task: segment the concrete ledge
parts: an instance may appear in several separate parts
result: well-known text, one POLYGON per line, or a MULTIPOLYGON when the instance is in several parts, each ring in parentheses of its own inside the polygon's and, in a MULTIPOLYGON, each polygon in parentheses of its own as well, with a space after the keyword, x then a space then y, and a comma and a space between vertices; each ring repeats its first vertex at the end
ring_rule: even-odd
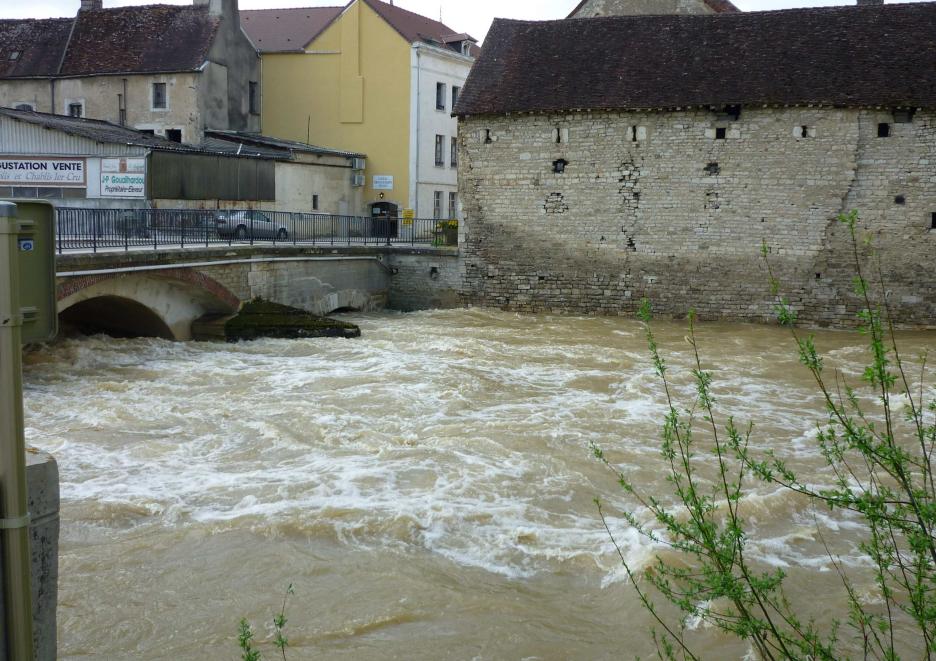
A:
POLYGON ((157 265, 231 259, 261 259, 265 256, 273 258, 338 256, 355 257, 370 257, 392 255, 413 255, 458 256, 458 248, 395 244, 391 245, 330 245, 300 246, 247 245, 177 248, 161 248, 157 250, 134 249, 127 252, 120 250, 107 250, 96 253, 84 252, 65 253, 57 256, 56 263, 58 272, 90 270, 134 266, 157 265))
MULTIPOLYGON (((37 661, 55 661, 57 654, 57 622, 56 617, 58 582, 58 550, 60 523, 59 516, 60 497, 58 468, 55 459, 50 455, 30 449, 27 453, 27 477, 29 501, 29 509, 32 519, 30 527, 30 549, 32 560, 32 594, 34 614, 34 645, 37 661)), ((4 632, 0 629, 0 661, 14 661, 6 658, 4 632)), ((2 599, 0 601, 0 623, 4 618, 2 599)))

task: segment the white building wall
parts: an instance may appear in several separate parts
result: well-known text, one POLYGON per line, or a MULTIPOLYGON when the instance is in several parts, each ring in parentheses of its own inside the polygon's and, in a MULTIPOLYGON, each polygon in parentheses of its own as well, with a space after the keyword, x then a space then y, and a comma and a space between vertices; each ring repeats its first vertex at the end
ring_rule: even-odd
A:
POLYGON ((458 120, 452 117, 452 87, 462 88, 475 59, 454 52, 420 43, 413 46, 413 71, 411 107, 411 167, 409 205, 419 218, 432 218, 434 210, 434 191, 442 191, 442 216, 446 218, 454 215, 449 207, 449 195, 458 191, 458 169, 451 166, 452 140, 458 136, 458 120), (435 160, 435 135, 443 135, 443 166, 437 166, 435 160), (439 82, 445 85, 445 109, 441 110, 436 108, 436 89, 439 82))

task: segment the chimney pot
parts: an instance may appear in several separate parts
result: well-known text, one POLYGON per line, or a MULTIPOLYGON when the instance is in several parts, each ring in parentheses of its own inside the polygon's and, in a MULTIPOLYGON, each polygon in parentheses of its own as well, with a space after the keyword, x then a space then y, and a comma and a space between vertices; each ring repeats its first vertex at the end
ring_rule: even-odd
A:
POLYGON ((102 6, 103 0, 81 0, 81 3, 79 11, 100 10, 104 7, 102 6))

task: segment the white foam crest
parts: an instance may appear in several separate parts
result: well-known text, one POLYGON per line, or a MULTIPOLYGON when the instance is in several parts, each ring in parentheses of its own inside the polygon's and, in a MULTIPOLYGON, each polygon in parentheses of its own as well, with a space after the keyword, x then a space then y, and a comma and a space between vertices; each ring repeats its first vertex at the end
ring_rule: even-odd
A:
MULTIPOLYGON (((65 507, 87 525, 111 525, 114 531, 142 526, 253 527, 332 535, 348 544, 364 548, 388 545, 425 548, 457 562, 510 576, 527 576, 569 563, 600 568, 606 585, 621 580, 620 563, 590 500, 594 494, 621 508, 632 506, 585 448, 594 440, 619 459, 621 468, 655 481, 649 458, 657 454, 662 413, 661 386, 647 358, 640 325, 621 319, 534 317, 475 310, 354 316, 365 332, 363 341, 273 340, 239 344, 183 344, 152 340, 115 341, 102 338, 66 341, 47 350, 55 360, 27 359, 28 440, 58 455, 65 507)), ((751 340, 733 337, 727 345, 743 357, 729 357, 716 373, 719 410, 755 418, 765 431, 753 439, 756 449, 776 446, 777 430, 792 430, 777 449, 809 465, 816 462, 810 410, 822 411, 808 383, 781 380, 766 357, 743 355, 771 338, 759 330, 751 340)), ((612 528, 628 562, 637 570, 653 559, 654 547, 617 519, 612 528)), ((800 543, 780 524, 759 553, 778 562, 808 562, 786 548, 800 543)), ((674 373, 690 365, 680 332, 665 325, 663 335, 681 345, 667 358, 674 373)), ((673 381, 674 390, 691 402, 694 384, 683 375, 673 381)), ((850 534, 849 522, 835 519, 843 534, 850 534)))

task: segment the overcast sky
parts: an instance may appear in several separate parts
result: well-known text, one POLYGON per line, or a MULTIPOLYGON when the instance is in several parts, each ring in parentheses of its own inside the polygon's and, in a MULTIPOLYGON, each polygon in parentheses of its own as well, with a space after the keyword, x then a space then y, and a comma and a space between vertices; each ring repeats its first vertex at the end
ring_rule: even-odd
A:
MULTIPOLYGON (((395 0, 397 6, 437 19, 441 13, 444 22, 454 30, 467 32, 482 41, 494 17, 540 20, 565 18, 579 0, 395 0)), ((76 13, 81 0, 0 0, 0 18, 17 18, 71 16, 76 13)), ((797 7, 854 4, 845 0, 733 0, 738 7, 745 11, 751 11, 797 7)), ((346 4, 343 0, 240 0, 240 8, 247 9, 316 6, 334 6, 346 4)), ((104 7, 147 4, 153 4, 154 0, 104 0, 104 7)), ((168 4, 191 4, 191 0, 158 0, 168 4)))

